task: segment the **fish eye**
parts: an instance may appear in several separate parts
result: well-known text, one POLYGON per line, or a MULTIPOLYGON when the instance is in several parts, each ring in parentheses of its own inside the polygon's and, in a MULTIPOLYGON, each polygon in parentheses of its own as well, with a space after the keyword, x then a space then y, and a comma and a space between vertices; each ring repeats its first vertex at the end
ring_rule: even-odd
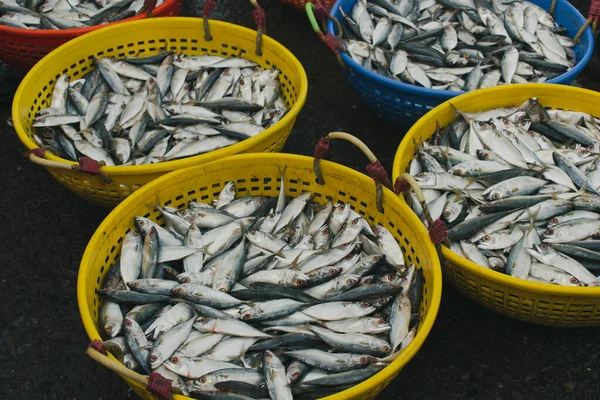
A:
POLYGON ((295 372, 292 374, 292 378, 294 379, 296 379, 300 376, 300 372, 295 372))
POLYGON ((485 236, 481 239, 483 242, 486 242, 490 240, 491 239, 489 235, 487 235, 485 236))
POLYGON ((270 352, 266 352, 265 355, 266 358, 272 358, 272 354, 270 352))
POLYGON ((360 360, 361 363, 365 364, 369 362, 369 359, 366 357, 361 357, 360 360))
POLYGON ((387 353, 388 352, 392 349, 390 347, 386 345, 387 346, 383 346, 382 350, 387 353))
POLYGON ((302 280, 299 279, 295 281, 295 285, 297 286, 301 286, 304 285, 305 282, 302 280))
POLYGON ((500 195, 496 193, 494 194, 490 197, 494 200, 498 200, 500 196, 498 196, 500 195))
POLYGON ((365 284, 370 284, 373 280, 373 279, 371 276, 370 278, 364 279, 361 281, 365 284))
POLYGON ((505 126, 509 126, 510 125, 510 121, 506 119, 504 119, 503 122, 505 126))
POLYGON ((372 306, 367 302, 363 302, 362 305, 363 308, 368 308, 372 306))
POLYGON ((179 295, 183 293, 183 289, 181 288, 176 288, 172 290, 172 293, 176 295, 179 295))
POLYGON ((550 229, 547 229, 545 233, 548 235, 552 235, 554 233, 554 229, 552 228, 548 228, 550 229))
POLYGON ((175 364, 179 363, 179 358, 177 357, 172 357, 168 360, 172 363, 175 364))
POLYGON ((131 369, 131 363, 128 361, 127 361, 123 364, 129 369, 131 369))
POLYGON ((558 219, 555 217, 553 217, 550 221, 550 222, 555 224, 558 223, 558 219))
POLYGON ((149 359, 150 362, 154 362, 159 358, 155 355, 151 355, 149 359))
POLYGON ((350 285, 354 285, 356 284, 356 280, 352 278, 351 278, 347 280, 347 284, 350 285))
POLYGON ((380 324, 384 324, 387 322, 383 319, 379 319, 377 322, 380 324))
POLYGON ((587 145, 587 150, 592 151, 594 150, 594 146, 593 145, 589 145, 588 147, 587 145))
POLYGON ((251 318, 252 315, 249 313, 245 314, 242 316, 242 319, 246 320, 247 319, 251 318))
POLYGON ((200 379, 199 377, 199 382, 202 383, 206 383, 206 377, 201 377, 200 379))
POLYGON ((571 277, 570 282, 570 283, 575 284, 579 284, 579 280, 577 278, 573 277, 571 277))
POLYGON ((541 250, 542 249, 545 250, 546 248, 547 250, 548 246, 544 244, 543 244, 539 246, 541 250))
POLYGON ((112 331, 112 326, 108 325, 105 328, 106 333, 110 334, 112 331))
POLYGON ((443 212, 442 215, 446 218, 450 217, 451 214, 450 211, 447 210, 443 212))
POLYGON ((337 270, 333 268, 332 268, 327 271, 331 274, 333 274, 337 272, 337 270))
POLYGON ((133 326, 132 325, 132 321, 129 319, 125 319, 125 325, 129 327, 133 326))
POLYGON ((489 154, 485 152, 481 152, 481 157, 485 159, 488 159, 489 158, 489 154))
POLYGON ((226 289, 224 288, 220 288, 219 291, 225 293, 226 291, 226 289))

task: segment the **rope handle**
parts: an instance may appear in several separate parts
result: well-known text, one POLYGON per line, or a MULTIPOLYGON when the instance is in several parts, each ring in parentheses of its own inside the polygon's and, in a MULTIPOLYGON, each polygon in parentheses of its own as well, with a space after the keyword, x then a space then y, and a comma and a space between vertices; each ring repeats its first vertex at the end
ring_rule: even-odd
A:
POLYGON ((255 23, 257 26, 256 49, 255 52, 257 56, 262 56, 262 35, 266 33, 266 27, 267 19, 265 11, 259 4, 257 0, 249 0, 254 7, 256 9, 252 12, 255 23))
POLYGON ((212 13, 216 5, 216 1, 214 0, 206 0, 204 4, 203 9, 202 15, 204 32, 205 33, 204 38, 207 42, 212 40, 212 35, 210 34, 209 19, 210 14, 212 13))
POLYGON ((432 242, 437 246, 443 244, 449 247, 449 243, 447 240, 447 233, 445 224, 442 220, 438 219, 434 221, 431 216, 425 197, 420 187, 414 178, 409 173, 402 173, 396 180, 394 187, 394 191, 396 194, 405 193, 412 189, 423 210, 432 242))
POLYGON ((101 365, 126 378, 131 380, 145 387, 151 393, 162 400, 173 399, 171 392, 172 386, 171 381, 154 372, 148 377, 139 374, 129 369, 120 363, 109 358, 106 354, 106 346, 100 340, 93 340, 86 350, 85 354, 101 365))
POLYGON ((25 154, 33 163, 49 168, 63 169, 88 173, 94 175, 99 175, 104 184, 108 184, 113 183, 112 179, 100 169, 105 166, 104 162, 95 160, 88 157, 82 157, 78 160, 78 164, 73 164, 65 162, 48 160, 44 158, 45 154, 45 150, 41 148, 37 148, 30 151, 25 154))
POLYGON ((314 31, 330 50, 333 51, 337 59, 341 66, 346 65, 341 61, 340 51, 346 51, 345 46, 339 41, 342 37, 342 27, 339 21, 331 14, 327 10, 319 0, 316 0, 316 4, 310 1, 306 3, 305 9, 310 23, 314 31), (338 34, 334 35, 326 30, 326 23, 327 19, 331 19, 336 25, 338 34), (319 25, 318 18, 321 23, 322 29, 319 25), (323 33, 324 30, 327 33, 323 33))
POLYGON ((151 19, 153 10, 156 8, 157 0, 144 0, 144 4, 143 6, 147 13, 146 17, 151 19))
POLYGON ((329 149, 329 142, 333 139, 342 139, 351 143, 360 149, 368 159, 370 163, 366 166, 366 170, 373 179, 376 185, 376 203, 378 211, 383 213, 382 199, 383 195, 383 185, 392 191, 392 186, 388 176, 385 170, 378 159, 366 145, 361 140, 350 134, 343 132, 330 132, 329 134, 321 138, 315 147, 314 160, 314 170, 317 177, 317 183, 321 185, 325 184, 322 173, 320 164, 320 160, 325 157, 329 149))

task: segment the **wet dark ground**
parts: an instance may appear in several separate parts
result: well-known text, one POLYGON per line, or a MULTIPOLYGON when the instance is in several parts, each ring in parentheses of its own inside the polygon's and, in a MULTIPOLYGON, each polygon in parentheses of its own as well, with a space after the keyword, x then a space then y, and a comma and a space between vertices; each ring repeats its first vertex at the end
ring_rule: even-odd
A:
MULTIPOLYGON (((0 209, 2 214, 0 236, 0 399, 124 399, 136 397, 115 374, 97 365, 83 354, 88 341, 79 316, 76 299, 76 281, 80 258, 90 237, 108 212, 83 201, 57 183, 40 167, 33 165, 22 157, 23 147, 11 128, 2 123, 0 133, 5 140, 0 153, 0 209)), ((585 399, 596 397, 600 391, 599 329, 552 329, 516 322, 490 312, 461 296, 451 287, 445 284, 441 308, 433 330, 420 351, 382 395, 386 399, 585 399)), ((284 151, 310 155, 319 137, 330 131, 339 130, 350 132, 364 140, 390 172, 395 151, 404 132, 383 122, 362 104, 342 76, 334 58, 312 32, 305 16, 283 6, 276 0, 260 0, 268 15, 268 33, 291 50, 304 64, 310 83, 308 99, 284 151)), ((216 18, 253 27, 249 2, 240 0, 219 0, 216 18)), ((349 145, 335 142, 328 158, 363 171, 366 159, 349 145)), ((598 73, 600 69, 597 57, 585 71, 579 82, 585 87, 599 89, 598 73)), ((2 72, 3 80, 0 90, 0 99, 18 82, 18 74, 2 72)), ((10 114, 10 100, 1 100, 0 120, 4 121, 10 114)), ((577 5, 587 14, 588 2, 577 5)))

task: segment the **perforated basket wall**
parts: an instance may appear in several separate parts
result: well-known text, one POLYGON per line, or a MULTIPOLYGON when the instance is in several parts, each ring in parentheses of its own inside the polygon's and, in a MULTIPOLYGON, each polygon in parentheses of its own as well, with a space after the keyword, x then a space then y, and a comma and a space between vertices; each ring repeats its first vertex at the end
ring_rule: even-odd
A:
MULTIPOLYGON (((111 25, 141 19, 146 17, 147 13, 143 13, 136 16, 112 23, 83 28, 56 30, 31 30, 8 27, 0 24, 0 59, 16 69, 27 71, 46 55, 56 48, 72 39, 95 30, 107 27, 111 25)), ((182 0, 167 0, 154 10, 152 15, 155 17, 161 17, 174 16, 178 15, 182 5, 182 0)))
MULTIPOLYGON (((445 90, 435 90, 392 80, 375 73, 361 66, 346 54, 342 52, 342 59, 345 65, 343 72, 353 88, 375 113, 391 123, 408 128, 430 110, 448 99, 458 96, 465 92, 453 92, 445 90)), ((577 64, 573 69, 555 78, 549 80, 548 83, 569 85, 585 67, 589 61, 594 47, 594 41, 591 29, 587 28, 581 37, 581 41, 574 49, 577 56, 577 64)), ((565 0, 558 0, 554 17, 557 23, 565 27, 572 38, 585 23, 585 19, 574 6, 565 0)), ((339 20, 344 19, 340 11, 340 7, 349 14, 357 0, 338 0, 332 9, 332 15, 339 20)), ((551 7, 552 0, 531 0, 531 2, 547 10, 551 7)), ((329 32, 338 32, 333 22, 329 20, 327 28, 329 32)))
POLYGON ((423 270, 425 282, 420 308, 422 318, 415 338, 406 350, 389 366, 368 380, 336 395, 326 398, 331 400, 352 399, 374 399, 389 384, 416 353, 429 333, 437 314, 441 297, 441 273, 437 254, 429 239, 428 233, 404 203, 390 191, 384 190, 383 202, 384 214, 377 213, 375 203, 375 185, 370 178, 346 167, 326 161, 321 163, 325 182, 323 186, 316 183, 312 157, 265 153, 256 155, 238 155, 200 166, 174 172, 160 178, 141 189, 114 209, 99 227, 88 244, 81 263, 78 279, 78 302, 84 326, 91 340, 100 339, 97 327, 97 318, 100 301, 97 292, 108 269, 119 257, 121 244, 126 233, 134 228, 133 216, 143 215, 163 225, 161 215, 145 204, 151 203, 180 209, 186 207, 189 200, 208 202, 218 195, 224 184, 231 180, 235 183, 238 196, 255 195, 278 196, 280 171, 285 167, 285 184, 286 194, 296 196, 305 191, 314 192, 314 200, 322 204, 329 200, 333 202, 348 202, 355 211, 362 215, 372 224, 381 224, 391 231, 403 250, 407 263, 413 263, 423 270))
MULTIPOLYGON (((304 11, 307 2, 311 2, 316 3, 316 1, 308 0, 281 0, 282 2, 283 3, 292 7, 299 11, 304 11)), ((335 2, 335 0, 320 0, 323 5, 327 10, 331 10, 332 7, 335 2)))
MULTIPOLYGON (((542 325, 566 327, 576 327, 600 325, 600 287, 569 287, 531 282, 512 277, 480 266, 443 247, 442 254, 445 260, 442 264, 445 278, 463 294, 487 308, 511 318, 542 325)), ((407 172, 409 165, 419 146, 435 132, 437 121, 443 128, 456 118, 453 106, 462 111, 473 112, 508 106, 518 106, 531 97, 537 97, 541 104, 549 108, 584 112, 600 117, 600 94, 593 91, 560 85, 538 84, 520 84, 480 90, 457 97, 442 104, 428 113, 413 126, 403 139, 394 159, 393 172, 394 181, 402 172, 407 172)))
MULTIPOLYGON (((27 75, 16 92, 13 104, 12 115, 16 132, 28 150, 38 147, 32 139, 33 131, 31 125, 37 111, 49 106, 52 92, 56 80, 63 72, 76 79, 93 70, 93 57, 108 57, 147 56, 165 50, 191 55, 241 56, 256 62, 263 68, 277 68, 282 72, 279 76, 283 94, 290 110, 279 122, 256 136, 220 150, 189 158, 150 165, 120 167, 104 167, 103 171, 113 180, 113 184, 105 184, 98 176, 62 169, 49 169, 50 173, 61 183, 87 200, 108 207, 113 207, 143 185, 169 171, 196 165, 237 153, 270 152, 281 150, 289 135, 306 98, 308 84, 304 69, 295 56, 279 43, 263 35, 262 57, 255 55, 256 31, 224 22, 210 20, 211 41, 205 42, 201 19, 193 18, 170 17, 166 18, 155 18, 115 25, 78 38, 58 48, 37 64, 27 75)), ((52 155, 46 155, 47 159, 70 162, 52 155)))

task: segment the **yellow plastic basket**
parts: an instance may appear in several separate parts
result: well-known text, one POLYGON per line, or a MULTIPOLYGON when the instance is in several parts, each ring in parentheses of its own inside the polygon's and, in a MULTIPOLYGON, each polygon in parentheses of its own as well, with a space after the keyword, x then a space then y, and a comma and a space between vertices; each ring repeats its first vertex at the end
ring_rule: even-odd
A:
MULTIPOLYGON (((384 214, 376 211, 376 188, 371 178, 346 167, 327 161, 321 161, 321 169, 325 182, 324 186, 316 183, 313 167, 313 158, 295 155, 262 153, 249 155, 237 155, 195 167, 173 172, 150 183, 125 200, 111 212, 95 232, 84 253, 79 272, 77 289, 80 312, 85 329, 91 340, 100 340, 97 324, 100 299, 97 293, 107 269, 119 258, 121 244, 126 233, 134 228, 133 216, 143 215, 162 224, 160 213, 155 211, 153 205, 160 205, 181 208, 186 207, 189 200, 208 202, 218 195, 224 184, 232 179, 239 195, 256 195, 277 196, 279 191, 279 169, 285 168, 285 184, 286 194, 296 196, 305 191, 313 192, 315 201, 322 203, 328 201, 350 203, 353 209, 374 224, 381 224, 390 230, 400 244, 408 263, 413 263, 423 270, 425 282, 420 308, 422 317, 416 336, 409 346, 395 361, 376 375, 358 385, 332 396, 327 400, 356 399, 374 399, 395 377, 417 352, 430 332, 437 314, 441 298, 441 270, 438 256, 427 232, 418 219, 401 199, 386 188, 383 192, 384 214)), ((153 398, 142 386, 126 379, 127 383, 144 399, 153 398)), ((174 396, 180 400, 186 397, 174 396)))
MULTIPOLYGON (((559 327, 579 327, 600 325, 600 287, 567 287, 526 281, 484 268, 460 256, 446 247, 442 247, 444 277, 462 293, 485 307, 509 317, 531 323, 559 327)), ((393 168, 393 176, 394 182, 401 173, 406 172, 418 146, 435 132, 437 121, 442 128, 454 120, 456 116, 453 106, 462 111, 473 112, 508 106, 518 106, 530 97, 537 97, 542 105, 550 108, 584 112, 600 117, 600 94, 593 91, 566 86, 545 84, 517 84, 481 90, 459 96, 440 105, 425 115, 411 128, 402 141, 395 156, 393 168)))
MULTIPOLYGON (((171 17, 149 19, 113 25, 79 37, 58 48, 45 57, 26 75, 15 95, 12 110, 12 116, 15 129, 23 144, 30 150, 38 147, 32 139, 33 131, 31 125, 37 111, 48 106, 56 79, 65 72, 75 79, 93 70, 93 57, 109 57, 146 56, 158 53, 163 49, 189 55, 212 54, 226 57, 240 55, 256 62, 263 68, 277 68, 281 71, 280 78, 283 94, 290 110, 278 123, 256 136, 231 146, 203 155, 151 165, 135 166, 102 167, 102 171, 114 182, 107 184, 98 176, 67 169, 48 167, 49 172, 60 182, 74 192, 88 200, 109 207, 113 207, 143 185, 167 172, 208 162, 238 153, 272 152, 281 150, 289 135, 306 98, 308 85, 305 71, 295 56, 277 41, 262 35, 262 56, 255 55, 257 31, 228 23, 213 20, 209 21, 212 40, 205 41, 202 19, 194 18, 171 17)), ((72 164, 74 163, 47 153, 45 159, 72 164)))

